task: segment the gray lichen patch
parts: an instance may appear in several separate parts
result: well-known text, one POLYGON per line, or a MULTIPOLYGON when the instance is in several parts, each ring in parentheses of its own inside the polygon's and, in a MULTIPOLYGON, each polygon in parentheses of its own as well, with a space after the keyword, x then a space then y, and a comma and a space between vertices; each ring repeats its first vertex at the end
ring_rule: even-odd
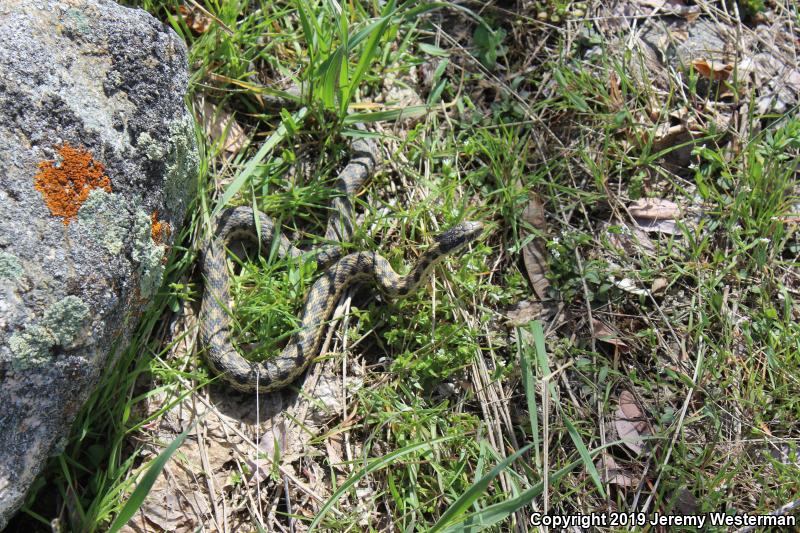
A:
POLYGON ((20 278, 24 272, 21 262, 16 256, 8 252, 0 251, 0 280, 6 279, 11 280, 15 280, 20 278))
POLYGON ((16 359, 12 361, 16 370, 21 370, 46 363, 49 359, 51 346, 55 345, 55 340, 47 329, 39 325, 34 324, 28 327, 23 331, 19 333, 15 333, 9 340, 9 347, 16 357, 16 359))
POLYGON ((199 160, 194 132, 194 123, 190 116, 186 115, 182 118, 174 121, 170 124, 168 143, 169 147, 166 157, 166 166, 167 174, 165 182, 165 191, 167 207, 169 211, 177 213, 185 213, 185 199, 194 197, 195 181, 198 170, 199 160))
POLYGON ((130 215, 122 197, 114 193, 110 193, 98 188, 93 190, 79 211, 78 216, 80 224, 85 227, 94 240, 99 243, 112 254, 119 254, 122 249, 130 227, 130 215))
POLYGON ((19 370, 47 363, 51 355, 51 350, 55 345, 68 346, 74 342, 78 334, 85 324, 89 314, 89 306, 76 296, 71 295, 51 305, 46 311, 40 323, 27 326, 22 332, 13 334, 9 340, 9 346, 16 357, 13 362, 15 369, 19 370))
POLYGON ((79 220, 93 238, 97 242, 113 254, 119 254, 127 242, 131 242, 131 257, 137 264, 137 271, 139 275, 141 297, 150 298, 160 286, 163 276, 166 247, 154 242, 152 238, 152 222, 150 216, 140 208, 135 208, 132 214, 119 195, 96 189, 90 193, 89 197, 79 212, 79 220))
POLYGON ((42 324, 50 331, 57 344, 66 346, 72 343, 85 323, 89 313, 89 307, 79 297, 70 295, 50 306, 45 312, 42 324))
POLYGON ((133 245, 132 258, 139 264, 137 269, 140 277, 140 292, 143 297, 148 298, 155 294, 161 284, 164 272, 163 260, 165 256, 166 247, 155 243, 152 239, 152 229, 150 217, 143 210, 138 210, 134 213, 133 230, 132 228, 133 245))
POLYGON ((141 132, 137 140, 137 148, 150 160, 160 160, 164 158, 165 154, 165 148, 160 143, 153 139, 148 132, 141 132))

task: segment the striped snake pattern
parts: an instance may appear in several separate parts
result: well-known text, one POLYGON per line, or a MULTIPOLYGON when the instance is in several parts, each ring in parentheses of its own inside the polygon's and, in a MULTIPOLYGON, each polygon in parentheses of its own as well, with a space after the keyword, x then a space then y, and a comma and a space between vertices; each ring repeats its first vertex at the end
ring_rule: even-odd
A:
MULTIPOLYGON (((205 356, 210 368, 235 389, 248 392, 271 391, 287 386, 301 375, 318 352, 326 324, 344 290, 356 283, 371 282, 388 297, 403 297, 414 291, 427 277, 434 265, 447 255, 458 251, 477 238, 483 229, 479 222, 466 222, 459 224, 437 237, 433 245, 421 255, 408 275, 399 276, 385 258, 374 252, 359 252, 341 256, 341 249, 335 245, 322 247, 316 251, 318 265, 329 265, 310 288, 301 315, 300 325, 280 354, 264 362, 253 362, 244 358, 232 344, 231 319, 227 307, 230 297, 230 282, 226 259, 226 245, 234 240, 254 240, 257 234, 255 216, 260 224, 260 250, 270 250, 276 237, 278 257, 297 257, 303 253, 291 244, 285 236, 277 234, 274 221, 264 214, 246 207, 225 209, 217 220, 214 233, 205 246, 202 267, 205 278, 205 286, 200 315, 200 337, 205 349, 205 356)), ((375 168, 377 158, 375 144, 367 140, 357 140, 352 143, 353 156, 337 180, 339 195, 331 203, 332 212, 326 232, 326 240, 345 242, 353 233, 353 210, 352 199, 375 168)))

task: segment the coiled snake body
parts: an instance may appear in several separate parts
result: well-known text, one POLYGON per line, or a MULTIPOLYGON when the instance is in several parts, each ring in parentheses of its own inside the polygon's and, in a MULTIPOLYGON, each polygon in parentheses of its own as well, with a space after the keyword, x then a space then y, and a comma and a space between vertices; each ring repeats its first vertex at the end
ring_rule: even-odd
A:
MULTIPOLYGON (((385 258, 374 252, 357 252, 341 257, 325 269, 310 289, 303 308, 299 327, 278 357, 261 362, 251 362, 238 353, 231 341, 231 320, 225 307, 229 300, 229 279, 226 262, 226 245, 228 241, 257 236, 254 216, 259 217, 262 250, 271 250, 275 233, 275 223, 264 214, 245 207, 226 209, 218 219, 213 238, 206 245, 203 258, 205 289, 201 307, 200 334, 209 366, 234 388, 243 391, 272 391, 287 385, 299 377, 319 350, 325 325, 343 291, 354 283, 372 282, 388 297, 402 297, 411 293, 427 276, 434 265, 448 254, 458 251, 478 237, 483 227, 479 222, 466 222, 459 224, 437 237, 434 244, 422 254, 409 274, 405 276, 398 275, 385 258)), ((333 200, 326 238, 345 241, 352 235, 352 206, 350 200, 373 169, 376 159, 374 146, 368 141, 359 140, 353 143, 354 156, 340 175, 337 186, 344 195, 333 200)), ((282 235, 278 235, 277 255, 296 257, 302 254, 282 235)), ((327 264, 342 254, 337 248, 325 247, 316 254, 318 263, 327 264)))

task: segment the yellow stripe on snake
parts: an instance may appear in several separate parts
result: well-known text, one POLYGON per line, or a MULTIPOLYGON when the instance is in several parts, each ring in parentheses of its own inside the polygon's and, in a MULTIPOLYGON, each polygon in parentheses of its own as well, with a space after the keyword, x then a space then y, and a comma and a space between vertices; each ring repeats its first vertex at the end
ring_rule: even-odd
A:
MULTIPOLYGON (((426 279, 433 266, 447 255, 458 251, 477 238, 483 229, 479 222, 466 222, 459 224, 437 237, 433 245, 423 253, 407 276, 398 275, 385 258, 374 252, 358 252, 339 257, 342 251, 335 247, 323 247, 317 254, 318 264, 330 264, 309 290, 302 313, 299 327, 277 357, 261 362, 251 362, 238 353, 231 342, 231 320, 227 309, 230 283, 226 260, 226 245, 229 241, 256 238, 256 215, 259 219, 262 250, 271 250, 276 232, 274 222, 264 214, 245 207, 225 209, 217 222, 215 232, 204 249, 203 264, 205 286, 200 318, 200 334, 209 366, 235 389, 246 391, 271 391, 286 386, 300 376, 318 352, 325 326, 344 290, 356 283, 372 282, 388 297, 403 297, 411 293, 426 279)), ((348 240, 352 233, 352 206, 350 200, 374 168, 376 159, 374 146, 370 141, 358 140, 353 143, 354 156, 340 175, 337 188, 344 194, 333 201, 326 237, 331 240, 348 240)), ((278 235, 277 255, 296 257, 302 254, 282 235, 278 235)))

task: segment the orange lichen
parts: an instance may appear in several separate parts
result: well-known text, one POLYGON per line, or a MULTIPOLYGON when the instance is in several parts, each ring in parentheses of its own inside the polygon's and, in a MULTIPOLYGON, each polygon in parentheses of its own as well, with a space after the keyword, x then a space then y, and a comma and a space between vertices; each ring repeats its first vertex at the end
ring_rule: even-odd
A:
POLYGON ((65 142, 58 150, 61 160, 60 164, 56 167, 56 162, 52 160, 39 162, 40 171, 34 178, 35 189, 42 194, 44 200, 52 215, 62 217, 64 225, 68 225, 71 220, 76 216, 81 206, 86 200, 93 189, 99 188, 111 193, 110 179, 105 175, 105 168, 103 164, 93 159, 92 155, 82 147, 74 148, 65 142))
POLYGON ((165 239, 166 239, 171 235, 172 229, 168 222, 158 220, 158 210, 151 212, 151 239, 157 244, 163 244, 165 239))

